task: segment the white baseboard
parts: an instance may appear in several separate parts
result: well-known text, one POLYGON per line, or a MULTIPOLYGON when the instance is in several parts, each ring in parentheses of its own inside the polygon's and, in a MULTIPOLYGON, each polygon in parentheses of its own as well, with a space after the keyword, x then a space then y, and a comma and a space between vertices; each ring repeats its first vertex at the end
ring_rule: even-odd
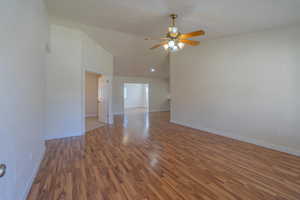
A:
POLYGON ((222 136, 232 138, 241 141, 250 143, 267 148, 283 152, 294 155, 299 156, 300 156, 300 150, 293 149, 285 146, 268 143, 264 141, 246 137, 242 136, 235 135, 231 133, 226 133, 222 131, 208 128, 201 128, 193 126, 189 124, 184 123, 173 120, 170 120, 171 123, 173 123, 184 126, 207 132, 222 136))
POLYGON ((50 137, 46 137, 45 140, 60 139, 66 138, 70 137, 81 136, 85 134, 85 132, 78 132, 74 133, 66 133, 58 136, 50 137))
POLYGON ((149 112, 167 112, 171 110, 169 109, 153 109, 149 110, 149 112))
MULTIPOLYGON (((169 109, 153 109, 149 110, 149 112, 168 112, 171 110, 169 109)), ((117 112, 113 113, 113 115, 122 115, 125 113, 121 112, 117 112)))
POLYGON ((27 199, 27 195, 28 196, 32 186, 35 178, 37 174, 41 163, 44 157, 45 151, 45 143, 43 146, 43 149, 39 158, 38 157, 38 162, 36 163, 34 167, 31 175, 28 180, 26 184, 25 189, 22 195, 22 199, 25 200, 27 199))
POLYGON ((89 117, 98 117, 98 114, 86 114, 85 116, 86 118, 89 117))

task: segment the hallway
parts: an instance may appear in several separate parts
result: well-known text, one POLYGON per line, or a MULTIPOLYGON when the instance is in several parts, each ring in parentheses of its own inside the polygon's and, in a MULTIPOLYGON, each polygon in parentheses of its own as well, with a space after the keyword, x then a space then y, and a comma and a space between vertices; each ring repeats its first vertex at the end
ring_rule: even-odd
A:
POLYGON ((283 199, 296 200, 300 198, 299 176, 300 172, 300 158, 298 157, 260 147, 254 145, 169 123, 169 112, 146 113, 142 112, 135 112, 127 114, 115 116, 115 126, 108 125, 89 132, 85 136, 47 141, 47 150, 39 172, 32 187, 28 200, 56 200, 60 199, 81 200, 97 200, 101 199, 110 200, 125 200, 168 199, 172 200, 181 199, 191 200, 202 199, 283 199))

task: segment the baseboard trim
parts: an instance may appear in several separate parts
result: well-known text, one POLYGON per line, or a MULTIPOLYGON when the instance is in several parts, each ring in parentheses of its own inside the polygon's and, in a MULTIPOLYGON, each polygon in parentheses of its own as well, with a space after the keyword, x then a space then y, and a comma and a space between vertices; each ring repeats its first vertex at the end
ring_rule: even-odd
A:
POLYGON ((170 120, 171 123, 174 123, 183 126, 195 129, 222 136, 227 137, 241 141, 253 144, 270 149, 279 151, 294 155, 300 157, 300 151, 295 149, 290 148, 285 146, 268 143, 264 141, 246 137, 235 135, 234 135, 230 133, 226 133, 222 131, 208 128, 201 128, 193 126, 189 124, 184 123, 173 120, 170 120))
POLYGON ((42 152, 41 154, 38 160, 38 161, 33 169, 33 171, 26 184, 25 189, 25 190, 22 195, 22 199, 25 200, 26 200, 28 196, 32 186, 35 178, 37 174, 40 167, 40 165, 44 157, 46 146, 45 148, 45 144, 44 143, 42 152))
POLYGON ((149 110, 149 112, 168 112, 171 110, 169 109, 153 109, 149 110))
POLYGON ((137 105, 133 106, 128 106, 125 108, 129 109, 140 108, 147 108, 147 106, 137 105))
POLYGON ((46 142, 47 140, 60 139, 71 137, 81 136, 85 134, 85 132, 78 132, 76 133, 64 134, 61 136, 47 137, 45 138, 46 142))
MULTIPOLYGON (((171 110, 169 109, 153 109, 148 111, 152 113, 153 112, 168 112, 171 110)), ((113 115, 122 115, 125 113, 121 112, 117 112, 113 113, 113 115)))

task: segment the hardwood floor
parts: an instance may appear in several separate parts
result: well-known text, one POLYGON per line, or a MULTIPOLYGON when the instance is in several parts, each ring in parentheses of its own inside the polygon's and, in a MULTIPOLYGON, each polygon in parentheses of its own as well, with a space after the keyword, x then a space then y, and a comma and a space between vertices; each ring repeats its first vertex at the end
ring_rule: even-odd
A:
POLYGON ((102 127, 88 133, 84 136, 48 141, 45 157, 27 200, 151 200, 207 200, 242 199, 265 200, 300 200, 300 158, 298 157, 227 138, 169 123, 169 112, 164 112, 148 114, 142 113, 129 114, 124 117, 118 115, 115 119, 116 125, 102 127))

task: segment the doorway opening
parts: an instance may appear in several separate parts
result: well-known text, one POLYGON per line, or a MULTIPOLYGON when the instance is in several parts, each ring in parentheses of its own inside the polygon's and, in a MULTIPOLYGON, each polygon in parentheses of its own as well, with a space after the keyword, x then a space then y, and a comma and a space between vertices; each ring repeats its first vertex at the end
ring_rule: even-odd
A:
POLYGON ((139 83, 124 83, 123 91, 124 103, 124 113, 126 114, 130 113, 134 113, 149 112, 149 84, 139 83))
POLYGON ((85 131, 87 132, 98 128, 104 126, 107 122, 108 124, 108 98, 105 77, 100 74, 95 73, 86 71, 85 74, 85 131))

